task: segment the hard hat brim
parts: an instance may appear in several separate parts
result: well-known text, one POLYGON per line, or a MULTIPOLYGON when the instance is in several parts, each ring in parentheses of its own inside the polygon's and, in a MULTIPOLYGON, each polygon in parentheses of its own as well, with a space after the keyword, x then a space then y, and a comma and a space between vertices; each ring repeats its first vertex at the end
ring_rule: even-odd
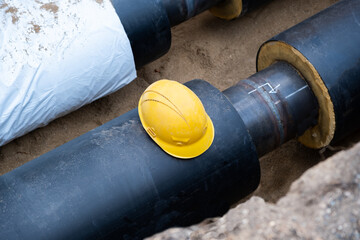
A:
POLYGON ((153 138, 154 141, 167 153, 172 156, 183 159, 188 159, 196 157, 204 153, 204 152, 210 148, 214 139, 215 133, 213 124, 209 116, 207 114, 207 118, 208 126, 206 132, 200 139, 192 144, 188 145, 179 146, 170 144, 161 140, 161 139, 157 138, 153 138))
MULTIPOLYGON (((162 149, 168 154, 174 157, 184 159, 188 159, 196 157, 202 154, 210 148, 214 139, 215 133, 214 127, 212 121, 208 115, 206 115, 208 125, 205 134, 197 141, 192 144, 188 145, 179 146, 168 143, 164 141, 157 137, 151 137, 154 142, 162 149)), ((139 108, 139 116, 142 124, 145 129, 147 127, 143 120, 142 114, 139 108)))

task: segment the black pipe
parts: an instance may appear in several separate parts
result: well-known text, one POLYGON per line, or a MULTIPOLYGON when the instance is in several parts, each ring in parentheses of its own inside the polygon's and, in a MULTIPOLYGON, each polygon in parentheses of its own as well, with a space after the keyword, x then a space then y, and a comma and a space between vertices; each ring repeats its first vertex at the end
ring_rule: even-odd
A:
POLYGON ((180 226, 192 224, 205 218, 224 214, 233 203, 255 190, 259 182, 260 170, 255 148, 244 124, 232 105, 222 93, 208 83, 197 80, 186 84, 198 95, 213 122, 216 132, 213 144, 202 156, 189 160, 182 160, 171 157, 164 152, 148 137, 141 124, 136 109, 10 172, 0 177, 0 239, 94 239, 98 238, 115 239, 137 239, 145 237, 175 225, 180 226))
POLYGON ((312 64, 319 73, 330 94, 334 107, 336 122, 336 130, 334 139, 341 139, 360 127, 360 45, 360 1, 356 0, 346 0, 340 2, 327 10, 311 18, 275 37, 273 40, 285 42, 299 50, 312 64), (300 33, 303 37, 299 37, 300 33))
POLYGON ((316 98, 306 82, 292 66, 284 62, 278 62, 231 87, 223 92, 229 99, 242 118, 249 132, 256 147, 259 157, 264 155, 280 146, 287 141, 301 135, 310 127, 316 125, 318 114, 318 104, 316 98))
POLYGON ((162 0, 166 10, 171 26, 174 26, 179 24, 199 14, 224 1, 225 0, 162 0))
MULTIPOLYGON (((310 106, 306 106, 298 113, 293 108, 301 99, 316 109, 316 101, 304 81, 293 68, 284 63, 278 63, 272 67, 250 77, 247 84, 240 83, 222 93, 204 81, 196 80, 186 84, 198 95, 213 122, 215 130, 215 138, 213 144, 202 156, 189 160, 180 160, 172 157, 164 152, 148 137, 141 124, 136 109, 0 177, 0 210, 2 214, 0 221, 0 238, 6 237, 23 239, 29 236, 39 239, 62 239, 70 237, 76 239, 94 239, 98 238, 115 239, 136 239, 148 236, 172 226, 185 226, 198 222, 207 217, 219 216, 227 211, 232 204, 256 189, 259 183, 260 170, 255 146, 250 138, 260 135, 249 124, 250 120, 243 115, 252 113, 250 109, 240 108, 239 104, 251 104, 252 108, 261 107, 266 108, 280 101, 278 105, 282 115, 289 114, 286 123, 289 129, 286 137, 311 126, 313 122, 308 120, 310 106), (272 92, 264 86, 258 89, 258 85, 266 83, 273 84, 278 83, 282 86, 272 87, 276 94, 266 99, 264 91, 272 92), (236 97, 246 95, 244 102, 236 97), (242 117, 248 121, 245 126, 242 117), (256 92, 249 94, 253 90, 256 85, 256 92)), ((266 111, 262 116, 273 117, 273 112, 266 111)), ((268 126, 268 131, 277 126, 274 122, 268 126)))
MULTIPOLYGON (((322 118, 324 122, 332 121, 335 129, 330 126, 327 130, 329 136, 329 140, 338 141, 354 131, 360 128, 360 41, 360 1, 356 0, 343 0, 297 25, 271 39, 263 45, 259 51, 258 58, 258 69, 262 69, 259 65, 268 66, 261 63, 266 61, 265 57, 269 59, 267 52, 273 51, 278 53, 285 52, 286 48, 292 48, 289 54, 280 55, 272 53, 271 56, 275 61, 281 60, 288 61, 296 67, 304 76, 308 74, 307 79, 320 100, 322 118), (298 52, 298 55, 302 55, 307 60, 303 60, 295 56, 294 52, 298 52), (303 66, 306 62, 310 63, 313 68, 303 66), (325 99, 326 94, 330 96, 330 99, 325 99), (315 74, 319 75, 320 79, 316 79, 315 74), (319 83, 323 83, 323 88, 319 83), (330 132, 335 130, 335 134, 330 132), (329 135, 333 134, 333 138, 329 135), (276 46, 279 46, 275 51, 276 46)), ((311 138, 316 138, 319 132, 324 134, 325 130, 309 132, 307 141, 311 141, 311 138)))
POLYGON ((112 3, 123 25, 131 44, 135 62, 136 68, 139 68, 157 59, 163 55, 169 50, 171 43, 171 34, 170 23, 165 9, 161 0, 111 0, 112 3))
POLYGON ((271 1, 269 0, 242 0, 242 5, 243 11, 242 9, 241 15, 243 15, 249 11, 250 11, 265 3, 271 1))
MULTIPOLYGON (((138 69, 147 64, 157 59, 167 53, 171 44, 171 27, 179 24, 226 0, 111 0, 116 12, 120 19, 129 38, 133 53, 136 67, 138 69)), ((265 0, 243 0, 243 13, 263 3, 265 0)))
MULTIPOLYGON (((171 26, 175 26, 215 6, 221 6, 228 5, 229 0, 162 0, 167 12, 171 26)), ((270 0, 242 0, 242 10, 240 15, 243 15, 249 11, 269 1, 270 0)))

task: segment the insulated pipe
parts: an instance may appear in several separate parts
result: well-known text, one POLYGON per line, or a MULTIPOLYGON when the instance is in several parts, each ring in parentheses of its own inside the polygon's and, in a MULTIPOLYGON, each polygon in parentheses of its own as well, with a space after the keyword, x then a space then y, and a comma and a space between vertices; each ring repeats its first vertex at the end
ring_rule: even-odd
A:
POLYGON ((182 160, 174 158, 164 152, 148 137, 139 120, 137 108, 86 134, 0 177, 0 239, 95 239, 99 238, 114 239, 140 239, 175 225, 182 226, 192 224, 205 218, 224 214, 233 203, 255 190, 259 183, 260 171, 256 151, 249 134, 239 115, 227 98, 219 91, 208 83, 198 80, 185 84, 196 93, 201 100, 217 131, 211 148, 199 157, 189 160, 182 160))
MULTIPOLYGON (((37 239, 62 239, 70 237, 76 239, 94 239, 98 238, 115 239, 137 239, 145 237, 175 225, 184 226, 198 222, 207 217, 219 216, 227 211, 232 204, 256 189, 259 183, 260 170, 256 149, 250 137, 254 132, 248 129, 241 117, 250 111, 241 112, 235 102, 235 108, 228 98, 234 101, 236 95, 248 94, 250 84, 228 90, 223 94, 205 81, 196 80, 186 84, 201 100, 214 125, 215 137, 212 146, 203 154, 191 160, 182 160, 174 158, 164 152, 148 137, 141 124, 136 109, 14 170, 0 177, 0 210, 3 216, 0 220, 0 238, 10 237, 22 239, 31 236, 37 239)), ((302 89, 306 82, 298 75, 294 75, 294 86, 289 86, 289 77, 281 77, 276 81, 282 86, 276 87, 277 91, 272 97, 266 100, 262 91, 271 91, 261 81, 273 84, 277 76, 297 74, 292 67, 284 63, 280 63, 250 78, 254 84, 258 83, 265 86, 256 86, 257 91, 242 102, 247 105, 257 102, 261 105, 271 106, 281 99, 280 108, 301 101, 306 97, 310 103, 314 104, 314 97, 306 88, 302 94, 294 89, 302 89), (294 95, 290 99, 284 96, 290 92, 294 95), (281 73, 273 75, 272 71, 281 73)), ((312 126, 315 118, 309 121, 307 112, 303 110, 304 116, 299 116, 292 122, 290 131, 294 133, 299 129, 312 126)), ((272 118, 274 114, 270 111, 263 115, 272 118)), ((316 109, 316 104, 312 105, 316 109)))
MULTIPOLYGON (((193 159, 185 160, 174 158, 162 151, 147 135, 142 126, 136 109, 125 114, 0 177, 0 238, 25 239, 29 236, 35 239, 95 239, 99 238, 112 239, 140 239, 158 232, 172 226, 184 226, 199 222, 204 218, 218 216, 225 213, 230 206, 256 189, 259 183, 260 171, 257 153, 250 134, 254 134, 254 128, 249 130, 242 120, 243 114, 236 104, 236 95, 248 94, 250 84, 228 90, 223 94, 205 81, 195 80, 186 84, 201 100, 215 128, 215 137, 212 146, 203 154, 193 159), (234 107, 228 98, 235 103, 234 107)), ((294 86, 289 86, 289 76, 297 72, 283 62, 250 78, 254 84, 264 81, 274 83, 276 76, 285 75, 276 81, 281 85, 272 98, 264 100, 265 94, 260 91, 271 91, 265 86, 257 87, 257 92, 242 102, 246 104, 272 106, 281 99, 281 107, 302 101, 304 97, 308 98, 307 102, 314 103, 314 96, 304 88, 304 94, 294 89, 302 89, 306 82, 298 75, 294 75, 294 86), (287 92, 292 92, 292 98, 286 98, 287 92), (277 70, 280 74, 271 74, 277 70)), ((295 134, 298 129, 307 128, 313 125, 314 119, 307 119, 308 113, 304 111, 304 117, 297 113, 290 130, 295 134)), ((267 111, 263 116, 273 117, 273 112, 267 111)))
POLYGON ((308 147, 319 148, 326 146, 332 141, 336 141, 346 136, 358 128, 360 119, 360 0, 343 0, 292 28, 274 37, 262 45, 258 53, 257 62, 257 69, 261 71, 277 61, 286 61, 295 67, 307 81, 317 98, 320 106, 318 124, 307 131, 299 140, 308 147))
POLYGON ((157 59, 163 55, 169 50, 171 43, 171 27, 166 10, 163 5, 161 0, 111 0, 112 3, 124 27, 126 33, 130 41, 135 62, 136 68, 139 68, 157 59))
POLYGON ((220 2, 224 2, 224 0, 176 0, 178 1, 170 0, 162 0, 166 10, 171 26, 174 26, 179 24, 203 12, 220 3, 220 2))
MULTIPOLYGON (((314 93, 319 105, 319 114, 317 122, 311 119, 312 113, 305 113, 302 107, 297 114, 284 119, 292 131, 283 135, 283 139, 315 124, 322 125, 323 102, 307 72, 295 65, 301 60, 291 62, 288 57, 287 63, 278 63, 248 79, 247 83, 223 94, 210 85, 202 81, 194 81, 187 84, 201 99, 208 114, 212 119, 215 129, 215 137, 213 145, 201 156, 188 160, 179 160, 164 153, 147 135, 140 123, 136 109, 0 177, 0 238, 23 239, 29 238, 44 239, 71 238, 118 238, 130 239, 144 237, 170 226, 191 224, 203 218, 223 213, 234 202, 255 189, 259 181, 259 166, 252 138, 256 141, 256 132, 250 129, 244 123, 243 109, 236 106, 236 91, 243 95, 257 89, 258 93, 246 98, 249 103, 260 102, 270 108, 280 100, 283 109, 277 109, 277 113, 291 112, 300 100, 313 106, 314 96, 307 91, 305 80, 314 93), (280 71, 278 84, 290 87, 281 93, 273 84, 276 80, 276 71, 280 71), (260 83, 271 83, 272 89, 267 85, 259 88, 260 83), (293 77, 296 88, 288 84, 293 77), (297 70, 298 75, 286 64, 290 64, 297 70), (269 91, 277 91, 277 96, 269 95, 269 91)), ((287 31, 288 34, 296 32, 301 41, 305 42, 313 38, 321 50, 324 44, 340 39, 344 41, 326 50, 338 53, 338 58, 331 58, 332 54, 318 53, 320 61, 311 66, 323 69, 330 65, 340 67, 328 70, 336 73, 348 66, 346 74, 334 75, 333 88, 329 88, 330 95, 334 91, 347 93, 351 104, 344 105, 341 112, 334 112, 335 118, 339 114, 353 114, 357 119, 359 112, 359 91, 351 91, 359 89, 357 64, 360 54, 357 50, 348 51, 353 44, 360 42, 360 36, 353 33, 355 28, 348 28, 343 26, 357 26, 360 10, 360 2, 347 0, 337 4, 305 22, 311 26, 312 21, 320 25, 319 18, 331 25, 325 28, 302 28, 296 27, 287 31), (343 24, 342 29, 335 32, 338 22, 343 24), (333 34, 333 40, 321 38, 333 34), (341 87, 345 81, 347 87, 341 87), (348 13, 342 16, 339 12, 348 13), (350 65, 342 65, 343 61, 350 65)), ((272 124, 274 129, 282 127, 276 119, 274 108, 263 115, 276 120, 272 124)), ((270 59, 271 55, 263 55, 266 44, 260 50, 258 60, 258 69, 262 60, 270 59)), ((329 76, 323 74, 321 80, 329 87, 329 76)), ((336 128, 343 129, 339 124, 351 124, 351 121, 337 121, 336 128)), ((342 98, 327 98, 335 106, 342 98)), ((357 129, 359 124, 354 124, 352 129, 357 129)), ((304 64, 309 64, 310 60, 305 59, 304 64)), ((277 44, 269 42, 271 47, 277 44)), ((294 54, 297 49, 291 49, 294 54)))
POLYGON ((269 0, 242 0, 242 10, 241 15, 243 15, 247 12, 254 9, 262 4, 267 3, 265 2, 269 2, 269 0))
POLYGON ((209 9, 217 16, 224 19, 230 20, 240 16, 253 9, 270 0, 162 0, 166 10, 171 26, 175 26, 209 9))
POLYGON ((218 17, 228 19, 232 19, 244 14, 248 11, 260 5, 267 0, 131 0, 111 0, 112 3, 122 23, 130 41, 137 69, 157 59, 163 55, 169 50, 171 43, 171 27, 179 24, 209 9, 218 17), (232 11, 238 12, 233 15, 232 11), (219 10, 222 14, 217 14, 219 10))
POLYGON ((214 6, 224 0, 135 0, 131 1, 127 0, 111 0, 112 3, 123 25, 131 44, 132 49, 136 66, 137 69, 157 59, 163 55, 169 50, 171 43, 171 27, 179 24, 214 6))

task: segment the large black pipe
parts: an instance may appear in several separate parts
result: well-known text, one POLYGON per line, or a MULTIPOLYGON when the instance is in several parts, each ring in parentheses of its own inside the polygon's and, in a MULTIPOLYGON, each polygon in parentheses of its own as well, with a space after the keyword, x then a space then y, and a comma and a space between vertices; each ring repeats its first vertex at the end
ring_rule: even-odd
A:
POLYGON ((360 1, 354 0, 346 0, 340 2, 327 10, 326 13, 321 13, 282 33, 275 37, 269 41, 279 41, 284 42, 292 46, 304 55, 311 63, 320 75, 329 92, 334 108, 336 127, 334 139, 340 139, 346 136, 359 126, 360 120, 360 37, 360 1))
POLYGON ((189 160, 182 160, 171 157, 164 152, 148 137, 141 124, 136 109, 14 170, 0 177, 0 239, 94 239, 98 238, 115 239, 137 239, 145 237, 175 225, 181 226, 195 223, 207 217, 217 216, 226 212, 229 206, 256 189, 259 182, 260 170, 255 148, 247 130, 236 110, 223 94, 205 81, 193 81, 186 84, 198 95, 213 122, 216 132, 213 144, 202 156, 189 160))
POLYGON ((174 26, 179 24, 199 14, 224 1, 225 0, 175 0, 177 1, 171 0, 162 0, 167 12, 171 26, 174 26))
POLYGON ((171 32, 169 19, 168 19, 166 10, 163 5, 161 0, 111 0, 112 3, 124 27, 124 29, 130 41, 134 57, 136 68, 139 68, 155 60, 165 54, 169 50, 171 43, 171 32))
MULTIPOLYGON (((210 8, 228 1, 229 0, 130 0, 111 0, 112 3, 123 25, 131 44, 135 62, 136 68, 140 68, 145 65, 157 59, 163 55, 169 50, 171 43, 171 27, 179 24, 197 15, 210 8)), ((242 0, 243 9, 242 14, 266 1, 267 0, 242 0)))
MULTIPOLYGON (((204 218, 224 213, 231 204, 255 189, 259 181, 259 166, 254 145, 251 138, 258 142, 258 132, 253 131, 256 125, 244 124, 244 113, 252 111, 239 107, 237 103, 251 104, 256 108, 265 109, 259 113, 276 121, 270 121, 269 126, 277 131, 282 127, 289 126, 288 133, 283 132, 283 140, 312 126, 321 123, 321 117, 315 124, 313 110, 318 107, 314 103, 314 97, 307 89, 305 79, 313 92, 314 87, 306 72, 296 66, 292 63, 297 71, 287 64, 279 63, 255 75, 233 89, 222 93, 203 81, 194 81, 187 84, 201 99, 207 112, 213 121, 215 129, 215 137, 213 145, 201 156, 188 160, 179 160, 164 153, 147 135, 140 123, 136 109, 10 172, 0 177, 0 239, 62 239, 66 238, 89 239, 99 238, 132 239, 147 236, 170 226, 191 224, 204 218), (276 109, 279 116, 288 114, 281 126, 273 111, 266 110, 275 104, 281 100, 281 108, 276 109), (288 86, 280 92, 276 89, 277 84, 288 86), (236 97, 237 93, 245 96, 243 100, 236 97), (259 92, 255 95, 248 94, 255 89, 259 92), (270 95, 270 91, 277 92, 276 96, 270 95)), ((319 45, 313 52, 334 40, 323 40, 322 36, 331 36, 344 40, 338 45, 332 45, 335 49, 326 49, 340 55, 335 59, 333 54, 320 52, 322 61, 314 62, 318 69, 324 69, 328 66, 340 66, 332 71, 335 75, 334 79, 322 73, 322 79, 329 86, 329 79, 333 79, 329 92, 338 92, 330 100, 336 105, 342 106, 341 117, 346 121, 336 121, 336 127, 342 129, 341 124, 353 124, 345 118, 348 114, 357 117, 360 109, 358 96, 360 92, 351 90, 359 89, 358 72, 358 61, 360 54, 357 50, 346 52, 352 41, 360 42, 359 36, 353 33, 355 28, 351 29, 343 26, 341 30, 336 28, 340 22, 344 25, 356 26, 360 9, 359 1, 351 0, 340 3, 318 15, 331 26, 322 28, 302 28, 303 34, 298 31, 298 37, 305 42, 310 38, 319 45), (336 96, 345 96, 350 99, 350 104, 336 103, 336 101, 346 101, 336 96), (345 67, 350 66, 342 75, 336 73, 345 67), (347 12, 342 16, 337 12, 347 12), (346 83, 346 87, 342 87, 342 83, 346 83)), ((319 95, 315 94, 319 103, 320 117, 322 104, 319 100, 319 95)), ((356 130, 359 125, 355 123, 351 127, 356 130)), ((309 56, 316 60, 315 53, 309 56)), ((255 117, 252 121, 263 121, 255 117)))
MULTIPOLYGON (((213 122, 215 130, 215 138, 213 144, 202 156, 189 160, 182 160, 174 158, 164 152, 148 137, 141 124, 136 109, 8 173, 0 177, 0 239, 27 239, 29 235, 34 239, 95 239, 99 238, 112 239, 140 239, 175 225, 182 226, 196 223, 207 217, 219 216, 227 211, 231 205, 257 188, 259 181, 260 171, 256 149, 248 132, 257 140, 258 132, 254 134, 255 127, 243 123, 244 114, 251 114, 251 109, 239 108, 239 103, 256 108, 259 102, 265 109, 281 100, 282 115, 294 110, 290 107, 305 98, 316 109, 313 95, 305 89, 306 83, 291 67, 284 63, 280 63, 251 77, 253 84, 243 85, 239 84, 222 93, 204 81, 196 80, 185 84, 198 95, 213 122), (274 97, 265 100, 263 91, 272 93, 270 87, 261 80, 273 85, 275 81, 283 87, 275 87, 274 97), (250 96, 240 101, 237 97, 245 94, 250 96), (293 87, 290 83, 290 74, 295 78, 293 87), (250 94, 255 85, 257 91, 250 94), (304 89, 302 93, 295 89, 304 89), (291 98, 285 97, 293 93, 291 98), (234 102, 235 107, 228 99, 234 102)), ((290 116, 287 124, 290 132, 294 133, 313 124, 307 117, 310 113, 303 111, 290 116)), ((262 116, 274 117, 273 111, 265 111, 262 116)), ((279 123, 272 121, 268 130, 279 123)))
POLYGON ((238 16, 242 15, 268 1, 270 0, 162 0, 166 10, 171 26, 175 26, 213 7, 226 7, 230 6, 235 8, 236 3, 241 5, 241 10, 238 16))
MULTIPOLYGON (((247 85, 239 84, 222 93, 204 81, 196 80, 185 84, 198 95, 214 124, 215 136, 213 144, 202 156, 189 160, 182 160, 174 158, 164 152, 148 137, 141 124, 136 109, 10 172, 0 177, 0 210, 2 214, 0 221, 0 238, 13 238, 24 239, 28 236, 38 239, 94 239, 98 238, 115 239, 136 239, 148 236, 172 226, 182 226, 196 223, 207 217, 219 216, 227 211, 231 205, 257 188, 260 174, 259 164, 255 146, 249 134, 258 141, 259 132, 254 133, 258 125, 249 126, 250 119, 245 125, 240 115, 251 114, 251 109, 239 108, 239 103, 256 108, 261 107, 268 108, 280 102, 281 115, 291 114, 282 127, 288 126, 288 137, 313 125, 317 115, 310 120, 308 110, 312 107, 317 107, 312 93, 305 89, 306 83, 293 68, 285 63, 280 63, 251 77, 247 85), (305 98, 311 105, 296 113, 292 107, 305 98), (269 84, 281 84, 272 93, 269 84), (240 101, 236 96, 249 96, 240 101), (267 99, 264 92, 274 95, 267 99), (294 85, 291 84, 290 76, 294 77, 294 85)), ((261 115, 270 118, 268 132, 279 126, 272 111, 266 111, 261 115)), ((269 140, 266 144, 276 147, 269 140)), ((262 119, 252 119, 261 123, 262 119)))
POLYGON ((254 9, 262 4, 263 4, 270 1, 271 0, 242 0, 242 10, 241 15, 243 15, 249 11, 253 10, 254 9))
POLYGON ((286 61, 293 65, 307 80, 318 99, 320 107, 319 125, 309 130, 301 140, 305 144, 311 147, 323 147, 333 141, 338 141, 360 127, 360 46, 360 0, 343 0, 299 24, 269 40, 259 50, 257 65, 259 71, 280 60, 286 61))

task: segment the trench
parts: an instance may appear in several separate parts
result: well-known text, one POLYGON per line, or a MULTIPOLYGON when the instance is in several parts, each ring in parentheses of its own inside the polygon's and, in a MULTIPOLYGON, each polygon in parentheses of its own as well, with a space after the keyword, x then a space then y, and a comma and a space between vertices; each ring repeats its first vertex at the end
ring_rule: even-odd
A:
MULTIPOLYGON (((137 102, 141 94, 149 84, 157 80, 165 78, 175 80, 184 83, 195 78, 204 79, 221 90, 225 89, 255 73, 255 59, 258 48, 267 39, 296 24, 336 2, 336 0, 325 0, 321 1, 313 0, 298 1, 286 0, 275 0, 249 13, 243 18, 228 22, 214 18, 210 13, 206 12, 174 28, 173 33, 172 47, 166 55, 138 70, 138 78, 127 86, 115 93, 92 103, 43 127, 15 140, 0 148, 0 174, 3 174, 103 124, 137 106, 137 102)), ((350 147, 360 140, 360 132, 356 132, 334 146, 321 150, 308 149, 295 140, 290 141, 260 159, 261 169, 261 182, 259 188, 253 193, 269 202, 275 202, 286 194, 292 182, 298 178, 308 169, 322 161, 336 152, 350 147)))

